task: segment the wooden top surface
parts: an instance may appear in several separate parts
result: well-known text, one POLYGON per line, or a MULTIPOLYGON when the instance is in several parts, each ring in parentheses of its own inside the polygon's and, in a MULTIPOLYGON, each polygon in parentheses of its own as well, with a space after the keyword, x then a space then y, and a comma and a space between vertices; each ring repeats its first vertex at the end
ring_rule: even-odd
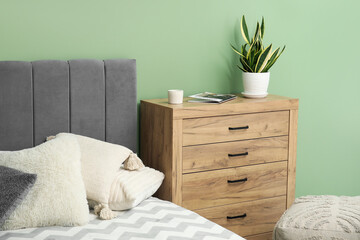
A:
POLYGON ((184 100, 183 104, 169 104, 167 98, 157 99, 141 100, 141 101, 149 103, 151 103, 163 106, 168 108, 177 109, 190 108, 208 106, 218 107, 221 106, 237 104, 242 103, 263 103, 277 101, 285 101, 298 102, 298 99, 287 97, 275 95, 269 95, 265 98, 253 99, 243 97, 241 94, 234 94, 238 97, 236 99, 223 103, 219 104, 215 103, 196 103, 188 102, 188 100, 193 98, 185 97, 184 100))
POLYGON ((189 97, 184 98, 183 104, 169 104, 167 98, 157 99, 141 100, 142 103, 149 104, 153 104, 157 106, 166 108, 172 111, 174 119, 187 118, 201 117, 223 115, 236 114, 257 112, 270 111, 288 110, 293 109, 298 109, 298 104, 299 100, 294 98, 287 97, 275 95, 269 95, 265 98, 257 99, 253 99, 245 98, 240 94, 236 94, 237 98, 233 100, 223 103, 219 104, 207 103, 194 103, 188 102, 189 97))

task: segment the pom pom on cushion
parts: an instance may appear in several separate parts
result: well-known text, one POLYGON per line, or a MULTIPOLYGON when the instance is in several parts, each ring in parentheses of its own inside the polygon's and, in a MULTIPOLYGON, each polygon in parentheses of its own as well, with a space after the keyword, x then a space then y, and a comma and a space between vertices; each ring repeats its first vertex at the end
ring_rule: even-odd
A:
MULTIPOLYGON (((129 149, 123 146, 102 141, 88 137, 67 133, 60 133, 55 136, 55 139, 62 136, 74 136, 78 140, 81 151, 81 162, 82 174, 85 185, 87 197, 91 206, 95 206, 94 202, 97 204, 103 204, 100 206, 108 206, 110 197, 110 190, 113 182, 118 172, 123 164, 125 169, 132 170, 138 170, 145 167, 139 157, 129 149)), ((106 219, 114 215, 105 210, 102 216, 106 219)), ((50 136, 46 139, 51 142, 54 137, 50 136)), ((102 218, 100 213, 100 218, 102 218)))
POLYGON ((109 220, 115 218, 117 215, 117 213, 113 212, 107 205, 99 203, 101 204, 97 204, 99 205, 94 206, 94 214, 98 216, 99 216, 100 219, 105 220, 109 220))
POLYGON ((138 170, 143 168, 144 167, 145 167, 143 163, 139 157, 135 153, 131 153, 127 159, 124 163, 124 169, 129 170, 138 170))
POLYGON ((55 136, 48 136, 46 139, 46 141, 49 141, 56 138, 55 136))
POLYGON ((103 209, 101 210, 99 215, 100 219, 105 220, 110 220, 116 217, 117 215, 118 214, 114 212, 108 207, 103 207, 105 208, 101 208, 103 209))
POLYGON ((16 169, 31 174, 37 174, 37 179, 34 185, 20 205, 16 208, 6 221, 2 228, 4 230, 16 229, 20 228, 58 225, 63 226, 72 226, 83 225, 87 223, 89 219, 89 211, 87 203, 85 189, 81 174, 80 154, 80 148, 77 139, 72 136, 60 136, 55 139, 44 143, 33 148, 17 151, 0 151, 0 165, 16 169))
POLYGON ((102 204, 98 204, 93 207, 94 209, 94 214, 98 216, 99 216, 101 209, 102 211, 103 205, 102 204))

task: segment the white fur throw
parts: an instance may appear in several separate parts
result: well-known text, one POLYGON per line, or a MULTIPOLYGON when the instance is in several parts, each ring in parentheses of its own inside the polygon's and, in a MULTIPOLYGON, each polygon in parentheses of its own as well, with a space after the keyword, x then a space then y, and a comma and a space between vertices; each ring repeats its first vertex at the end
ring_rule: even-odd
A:
POLYGON ((67 226, 85 225, 89 219, 89 212, 86 197, 85 189, 81 174, 80 153, 79 145, 75 137, 71 136, 62 136, 53 140, 32 148, 19 151, 0 151, 0 165, 10 167, 25 172, 33 174, 37 174, 37 179, 33 187, 20 205, 15 210, 5 222, 2 229, 6 230, 30 227, 50 226, 54 225, 67 226))
POLYGON ((80 146, 82 157, 81 155, 82 174, 86 189, 87 198, 107 206, 109 202, 111 184, 113 183, 114 179, 122 164, 131 157, 133 161, 134 157, 138 162, 136 166, 129 164, 134 170, 143 167, 141 160, 129 149, 120 145, 105 142, 88 137, 67 133, 58 133, 55 139, 62 136, 76 136, 80 146))

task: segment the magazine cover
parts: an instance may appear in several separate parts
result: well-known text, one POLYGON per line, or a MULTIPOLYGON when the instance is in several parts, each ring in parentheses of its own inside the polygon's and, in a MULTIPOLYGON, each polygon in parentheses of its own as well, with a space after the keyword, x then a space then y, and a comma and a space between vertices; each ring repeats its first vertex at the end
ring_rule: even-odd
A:
POLYGON ((227 101, 232 100, 236 98, 236 95, 230 94, 218 94, 207 92, 203 92, 205 93, 200 93, 189 96, 189 97, 196 98, 188 101, 191 102, 203 102, 218 103, 222 103, 227 101))

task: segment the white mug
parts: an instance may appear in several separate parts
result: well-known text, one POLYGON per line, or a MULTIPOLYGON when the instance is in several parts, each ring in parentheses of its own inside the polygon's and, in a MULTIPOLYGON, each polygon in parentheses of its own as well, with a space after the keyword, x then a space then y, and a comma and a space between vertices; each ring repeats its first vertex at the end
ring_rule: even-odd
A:
POLYGON ((183 90, 168 90, 168 100, 169 104, 182 104, 183 102, 183 90))

